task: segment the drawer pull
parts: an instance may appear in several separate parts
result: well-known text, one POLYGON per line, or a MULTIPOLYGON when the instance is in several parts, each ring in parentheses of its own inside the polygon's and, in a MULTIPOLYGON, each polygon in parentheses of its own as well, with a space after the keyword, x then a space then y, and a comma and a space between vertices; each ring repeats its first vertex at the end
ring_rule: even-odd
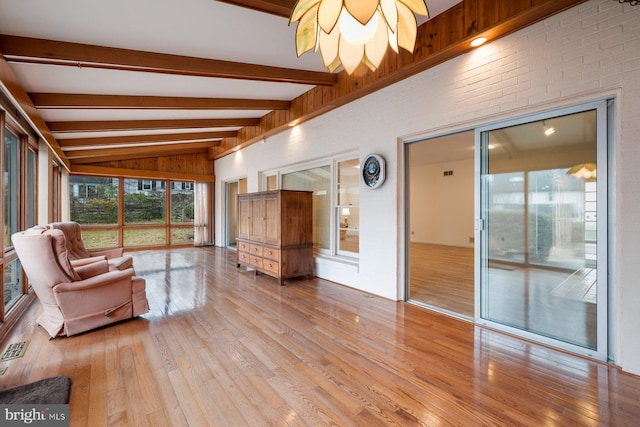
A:
POLYGON ((257 252, 258 250, 257 246, 255 249, 254 247, 254 252, 257 252))
POLYGON ((269 268, 272 268, 274 266, 271 264, 272 263, 268 264, 269 268))

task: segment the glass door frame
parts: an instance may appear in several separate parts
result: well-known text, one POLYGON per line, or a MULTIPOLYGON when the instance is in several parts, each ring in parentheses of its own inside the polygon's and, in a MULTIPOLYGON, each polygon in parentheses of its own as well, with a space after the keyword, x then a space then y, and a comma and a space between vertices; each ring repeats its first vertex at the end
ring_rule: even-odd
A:
POLYGON ((608 247, 611 241, 610 220, 613 216, 609 210, 609 199, 608 166, 613 157, 609 150, 612 145, 608 140, 611 135, 612 122, 611 117, 613 109, 608 107, 608 100, 599 100, 498 122, 475 128, 475 248, 475 313, 474 317, 475 323, 568 351, 603 361, 610 359, 609 339, 613 310, 611 306, 612 283, 608 279, 609 262, 608 247), (486 201, 482 199, 483 193, 482 173, 486 168, 486 160, 488 156, 488 136, 489 131, 522 124, 550 119, 554 117, 583 112, 596 109, 597 154, 598 176, 596 189, 598 202, 597 220, 597 259, 601 260, 597 266, 597 345, 595 350, 499 323, 483 318, 483 301, 487 300, 487 288, 482 284, 487 282, 487 271, 482 269, 482 256, 487 253, 488 244, 485 214, 482 211, 486 201))

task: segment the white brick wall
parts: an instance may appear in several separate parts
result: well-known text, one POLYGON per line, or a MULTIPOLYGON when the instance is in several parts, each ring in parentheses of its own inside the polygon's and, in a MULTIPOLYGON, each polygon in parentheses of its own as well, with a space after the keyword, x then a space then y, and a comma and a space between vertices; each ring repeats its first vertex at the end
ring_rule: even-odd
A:
MULTIPOLYGON (((620 4, 611 0, 592 0, 391 86, 269 139, 266 144, 257 144, 243 151, 216 161, 216 218, 223 218, 224 180, 248 176, 250 192, 258 189, 258 172, 323 157, 333 153, 357 150, 361 158, 368 153, 377 152, 387 158, 388 180, 379 190, 361 189, 361 254, 359 271, 345 270, 343 266, 323 263, 321 272, 324 277, 392 299, 401 298, 403 284, 398 258, 398 173, 397 138, 409 135, 436 135, 584 101, 617 94, 618 115, 616 125, 614 187, 615 201, 615 248, 611 249, 615 268, 612 283, 616 290, 616 330, 615 335, 617 362, 625 371, 640 374, 640 268, 640 167, 640 74, 640 7, 620 4)), ((216 222, 217 243, 221 244, 222 228, 221 221, 216 222)))

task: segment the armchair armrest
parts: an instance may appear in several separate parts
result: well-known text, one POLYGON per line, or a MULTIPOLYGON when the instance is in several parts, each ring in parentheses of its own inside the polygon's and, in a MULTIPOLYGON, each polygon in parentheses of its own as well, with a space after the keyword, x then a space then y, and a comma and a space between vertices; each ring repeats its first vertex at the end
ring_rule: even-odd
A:
POLYGON ((124 248, 112 248, 114 249, 109 249, 94 251, 89 251, 92 257, 99 256, 104 256, 108 259, 114 258, 121 257, 123 256, 124 248))
POLYGON ((86 279, 102 274, 109 272, 109 265, 106 259, 98 260, 98 261, 77 266, 72 264, 76 272, 81 279, 86 279))
POLYGON ((63 283, 54 286, 53 290, 56 297, 65 293, 72 292, 78 292, 111 285, 115 283, 123 282, 130 284, 134 275, 134 269, 121 270, 123 271, 117 270, 109 271, 103 274, 87 278, 79 281, 63 283))
POLYGON ((106 260, 108 258, 105 256, 94 256, 96 257, 83 258, 70 260, 71 265, 75 268, 89 264, 106 260))

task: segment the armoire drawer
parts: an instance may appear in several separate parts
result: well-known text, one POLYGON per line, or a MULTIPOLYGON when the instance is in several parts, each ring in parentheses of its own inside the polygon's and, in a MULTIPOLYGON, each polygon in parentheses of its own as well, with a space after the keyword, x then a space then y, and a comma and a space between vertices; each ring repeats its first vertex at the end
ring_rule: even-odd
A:
POLYGON ((271 260, 278 262, 280 261, 280 250, 278 249, 268 247, 264 247, 262 256, 271 260))
POLYGON ((262 260, 262 269, 270 272, 277 275, 280 275, 279 262, 265 258, 265 259, 262 260))

